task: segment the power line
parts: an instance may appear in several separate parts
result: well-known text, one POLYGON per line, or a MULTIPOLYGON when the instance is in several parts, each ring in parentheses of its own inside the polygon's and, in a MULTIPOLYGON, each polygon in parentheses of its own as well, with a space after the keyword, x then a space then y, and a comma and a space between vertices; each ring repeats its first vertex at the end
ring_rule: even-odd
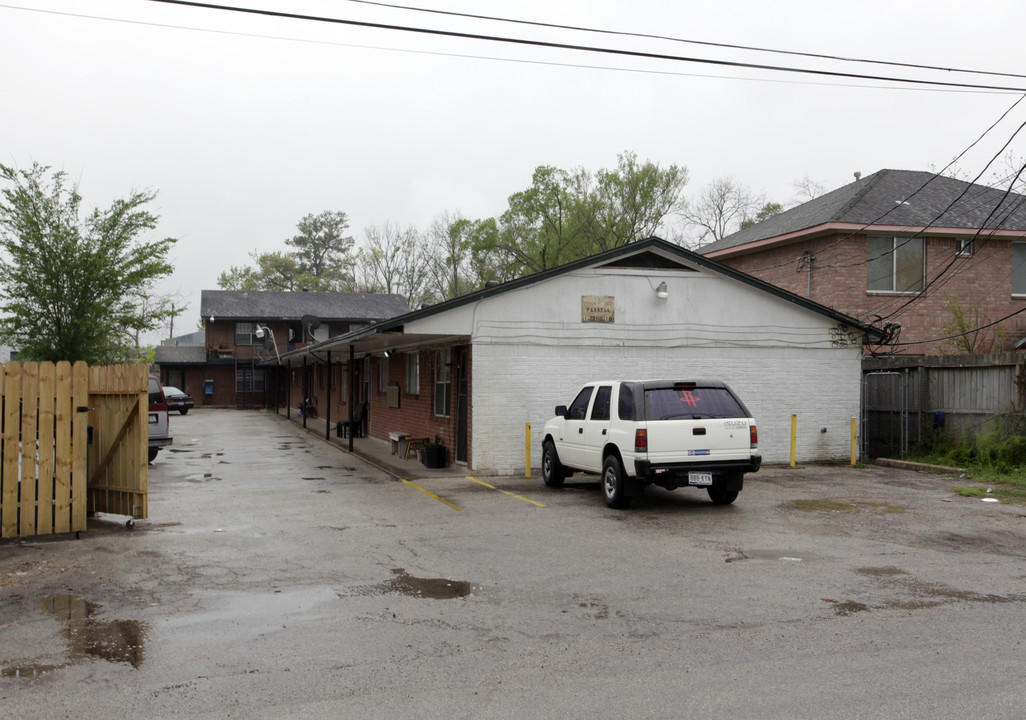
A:
POLYGON ((542 66, 580 69, 603 70, 637 74, 785 84, 807 85, 817 87, 833 87, 882 90, 979 94, 1005 94, 1012 92, 987 89, 919 86, 915 87, 896 87, 892 85, 875 85, 829 82, 812 82, 805 80, 790 80, 679 72, 661 70, 526 59, 463 53, 421 50, 354 43, 350 43, 229 30, 196 27, 176 24, 102 16, 83 13, 26 7, 0 3, 1 8, 68 17, 97 20, 150 27, 174 29, 194 32, 338 47, 343 47, 420 55, 457 58, 542 66))
POLYGON ((408 11, 539 27, 634 38, 659 40, 727 49, 767 53, 843 62, 866 64, 873 64, 914 69, 1026 79, 1026 75, 1014 73, 956 68, 921 64, 850 57, 708 41, 689 39, 670 36, 603 29, 526 20, 392 4, 373 0, 345 0, 346 2, 408 11))
POLYGON ((831 77, 901 83, 927 86, 999 91, 1026 92, 1026 88, 893 77, 866 74, 781 66, 647 52, 507 37, 346 19, 200 2, 189 0, 149 0, 156 3, 277 18, 334 24, 373 29, 412 33, 424 35, 562 50, 593 53, 623 57, 692 63, 780 72, 786 72, 831 77))

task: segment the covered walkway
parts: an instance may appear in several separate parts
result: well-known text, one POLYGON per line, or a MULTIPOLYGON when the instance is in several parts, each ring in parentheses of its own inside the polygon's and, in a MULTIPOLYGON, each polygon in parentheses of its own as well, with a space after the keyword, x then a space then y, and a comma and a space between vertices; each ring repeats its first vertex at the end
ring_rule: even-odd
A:
MULTIPOLYGON (((434 477, 434 478, 455 477, 463 477, 467 475, 467 466, 451 463, 447 468, 429 469, 416 459, 415 452, 411 451, 409 459, 403 459, 402 454, 391 454, 391 442, 371 437, 355 437, 353 441, 353 454, 399 479, 434 477)), ((349 452, 349 438, 337 438, 335 431, 335 420, 331 421, 330 428, 324 418, 306 417, 305 428, 310 434, 320 438, 339 448, 343 452, 349 452)), ((300 427, 304 427, 304 419, 297 408, 292 408, 288 416, 285 409, 281 408, 277 411, 280 418, 289 420, 300 427)))

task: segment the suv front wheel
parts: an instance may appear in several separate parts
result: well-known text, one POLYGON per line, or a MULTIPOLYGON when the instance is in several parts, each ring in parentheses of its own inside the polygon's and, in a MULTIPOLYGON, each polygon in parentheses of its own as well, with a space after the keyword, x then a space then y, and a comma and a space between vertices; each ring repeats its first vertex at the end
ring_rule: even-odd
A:
POLYGON ((543 445, 542 468, 543 479, 546 486, 553 488, 559 488, 563 486, 566 473, 559 460, 557 452, 553 442, 548 439, 543 445))
POLYGON ((611 455, 604 460, 602 475, 602 487, 604 500, 607 506, 614 509, 620 509, 627 508, 631 503, 632 498, 626 495, 624 472, 621 462, 616 455, 611 455))

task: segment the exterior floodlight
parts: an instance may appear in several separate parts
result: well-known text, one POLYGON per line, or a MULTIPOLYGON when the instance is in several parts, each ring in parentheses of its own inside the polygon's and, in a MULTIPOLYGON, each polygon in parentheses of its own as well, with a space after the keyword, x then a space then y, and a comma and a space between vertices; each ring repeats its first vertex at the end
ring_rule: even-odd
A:
POLYGON ((273 333, 267 326, 263 326, 257 325, 254 334, 258 338, 262 339, 266 334, 270 336, 279 364, 280 362, 280 356, 273 333))
POLYGON ((665 281, 660 283, 656 289, 656 294, 659 299, 665 299, 669 297, 668 289, 667 285, 665 281))
POLYGON ((390 352, 389 350, 385 350, 384 352, 384 356, 385 358, 389 358, 390 356, 390 352))

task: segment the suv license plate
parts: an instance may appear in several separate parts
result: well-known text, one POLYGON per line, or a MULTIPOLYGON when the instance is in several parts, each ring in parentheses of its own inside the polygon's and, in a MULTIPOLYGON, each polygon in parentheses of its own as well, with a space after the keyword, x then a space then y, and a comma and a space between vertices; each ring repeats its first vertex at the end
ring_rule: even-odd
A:
POLYGON ((152 414, 152 412, 149 416, 148 420, 150 424, 157 424, 158 422, 158 418, 157 414, 152 414))
POLYGON ((711 473, 695 472, 689 472, 688 484, 694 486, 711 486, 713 483, 713 477, 711 473))

